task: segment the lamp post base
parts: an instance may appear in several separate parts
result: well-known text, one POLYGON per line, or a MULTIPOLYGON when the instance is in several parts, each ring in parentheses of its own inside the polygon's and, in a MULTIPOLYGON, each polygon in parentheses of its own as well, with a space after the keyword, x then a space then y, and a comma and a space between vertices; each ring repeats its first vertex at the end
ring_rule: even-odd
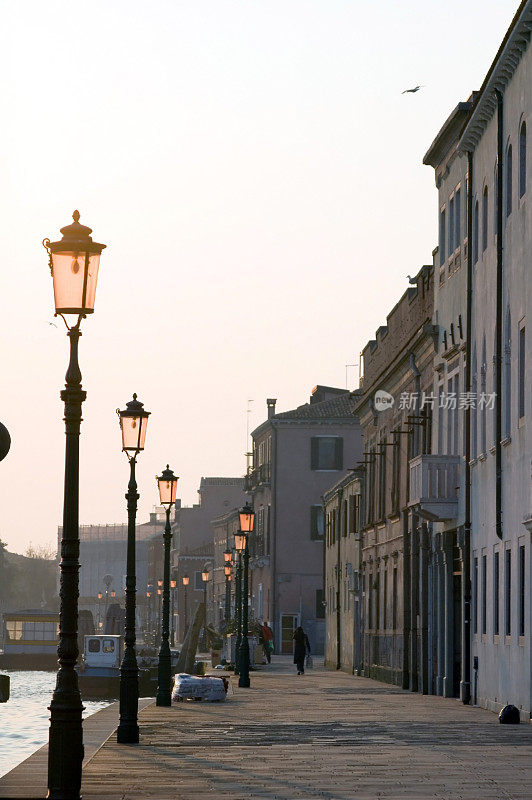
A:
POLYGON ((159 653, 158 674, 158 688, 156 698, 156 706, 171 706, 172 679, 171 674, 171 657, 168 639, 164 639, 159 653))

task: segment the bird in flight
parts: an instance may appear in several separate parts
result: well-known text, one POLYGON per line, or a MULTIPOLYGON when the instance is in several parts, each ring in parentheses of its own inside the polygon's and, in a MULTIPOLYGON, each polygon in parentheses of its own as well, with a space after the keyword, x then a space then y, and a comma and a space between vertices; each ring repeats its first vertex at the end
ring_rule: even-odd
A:
POLYGON ((407 93, 414 93, 418 92, 421 88, 424 88, 424 86, 420 85, 418 85, 413 88, 409 89, 403 91, 402 94, 407 93))

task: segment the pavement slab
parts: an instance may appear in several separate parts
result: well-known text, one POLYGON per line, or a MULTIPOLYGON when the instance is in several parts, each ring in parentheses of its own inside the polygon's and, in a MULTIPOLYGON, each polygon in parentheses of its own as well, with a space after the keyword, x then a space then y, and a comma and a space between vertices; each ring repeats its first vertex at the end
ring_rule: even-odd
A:
POLYGON ((231 678, 234 693, 223 703, 185 702, 165 709, 150 705, 139 714, 141 740, 138 746, 118 745, 112 735, 84 768, 83 777, 83 800, 213 800, 295 800, 378 800, 532 800, 532 725, 502 726, 494 713, 462 704, 456 700, 414 694, 372 680, 324 670, 321 665, 299 677, 287 657, 274 657, 272 665, 251 673, 251 689, 238 689, 236 678, 231 678))

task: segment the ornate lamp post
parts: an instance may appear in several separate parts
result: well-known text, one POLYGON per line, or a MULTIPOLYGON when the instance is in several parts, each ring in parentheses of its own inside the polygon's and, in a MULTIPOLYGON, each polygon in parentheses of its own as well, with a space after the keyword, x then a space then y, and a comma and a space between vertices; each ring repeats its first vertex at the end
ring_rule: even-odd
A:
POLYGON ((254 511, 248 503, 239 511, 240 521, 240 533, 235 535, 235 545, 238 550, 243 553, 244 560, 242 598, 242 637, 239 660, 239 687, 246 688, 250 686, 249 672, 250 662, 248 635, 248 584, 249 562, 249 537, 253 531, 254 521, 254 511))
POLYGON ((103 596, 102 592, 99 592, 97 596, 98 596, 98 631, 99 633, 101 626, 102 628, 101 621, 101 601, 103 596))
POLYGON ((175 595, 175 590, 177 586, 177 580, 170 580, 170 595, 171 599, 170 620, 170 646, 173 647, 175 646, 175 621, 174 617, 175 595))
POLYGON ((236 548, 237 534, 235 534, 235 547, 236 569, 235 592, 235 617, 237 633, 237 637, 235 645, 235 661, 234 674, 239 676, 240 658, 240 649, 242 641, 242 560, 240 551, 236 548))
POLYGON ((225 581, 225 617, 226 623, 230 621, 231 617, 231 610, 230 606, 231 602, 231 580, 232 566, 231 562, 227 562, 224 567, 225 581))
POLYGON ((81 320, 93 314, 100 256, 106 245, 93 242, 90 228, 79 223, 79 211, 74 211, 72 224, 61 229, 62 239, 54 242, 44 238, 43 245, 49 254, 49 265, 53 279, 55 314, 61 316, 66 325, 70 342, 70 362, 65 376, 66 384, 60 394, 65 406, 65 418, 66 437, 63 524, 60 571, 60 622, 57 681, 50 707, 49 751, 48 758, 48 797, 54 800, 77 800, 80 796, 83 749, 82 718, 82 704, 75 667, 78 655, 79 532, 79 442, 82 404, 87 396, 81 385, 82 378, 78 360, 78 348, 81 320), (70 314, 78 319, 73 325, 69 325, 66 318, 70 314))
POLYGON ((170 549, 172 537, 170 519, 171 509, 176 500, 178 479, 168 465, 161 475, 156 478, 159 490, 160 502, 165 508, 166 514, 165 530, 163 535, 164 547, 163 596, 161 635, 161 643, 158 666, 158 689, 156 699, 156 706, 171 706, 172 681, 171 670, 171 657, 169 643, 170 584, 170 549))
POLYGON ((126 604, 125 651, 121 666, 120 689, 120 721, 117 730, 117 742, 122 743, 139 743, 138 714, 138 668, 135 651, 136 633, 136 587, 135 528, 138 496, 135 472, 136 460, 139 453, 144 450, 148 418, 150 414, 137 399, 137 395, 133 393, 133 399, 126 404, 126 409, 118 412, 122 437, 122 448, 128 459, 130 467, 130 478, 126 495, 128 514, 127 563, 126 570, 126 604))
POLYGON ((186 636, 188 627, 187 608, 187 601, 188 587, 190 579, 188 575, 184 575, 182 578, 182 581, 184 589, 184 629, 182 639, 183 642, 186 636))
POLYGON ((202 571, 202 579, 204 587, 204 595, 203 599, 204 607, 204 639, 203 643, 204 651, 206 651, 207 647, 207 585, 210 577, 208 565, 205 565, 202 571))

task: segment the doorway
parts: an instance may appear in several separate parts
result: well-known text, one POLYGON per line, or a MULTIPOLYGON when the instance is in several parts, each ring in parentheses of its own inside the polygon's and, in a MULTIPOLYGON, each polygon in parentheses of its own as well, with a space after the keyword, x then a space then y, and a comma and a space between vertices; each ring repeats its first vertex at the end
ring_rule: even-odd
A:
POLYGON ((299 623, 299 615, 289 614, 281 614, 281 654, 292 654, 293 650, 293 634, 299 623))

